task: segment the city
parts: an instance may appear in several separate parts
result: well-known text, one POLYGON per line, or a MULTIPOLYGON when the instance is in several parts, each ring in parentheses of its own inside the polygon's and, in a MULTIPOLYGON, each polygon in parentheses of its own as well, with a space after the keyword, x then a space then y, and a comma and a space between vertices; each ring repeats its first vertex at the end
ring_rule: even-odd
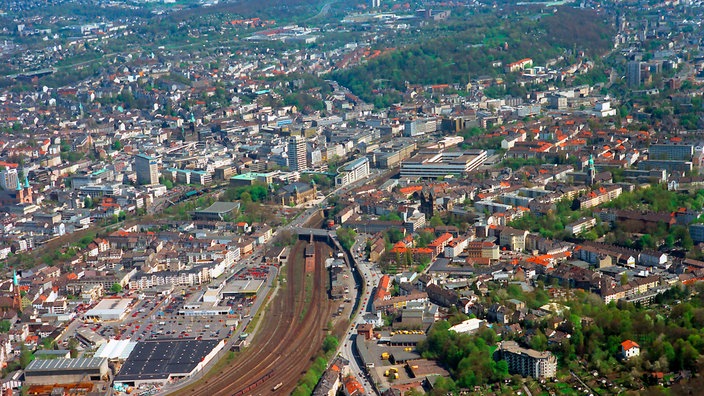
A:
POLYGON ((703 3, 691 0, 461 1, 185 0, 13 0, 0 13, 0 395, 448 395, 693 395, 704 383, 704 104, 703 3))

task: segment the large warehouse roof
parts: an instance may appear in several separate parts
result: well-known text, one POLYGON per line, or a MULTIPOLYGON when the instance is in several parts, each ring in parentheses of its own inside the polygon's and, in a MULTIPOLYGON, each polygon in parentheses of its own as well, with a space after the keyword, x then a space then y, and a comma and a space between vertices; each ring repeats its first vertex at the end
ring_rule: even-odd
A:
POLYGON ((85 313, 85 316, 90 317, 118 317, 122 315, 127 309, 129 305, 132 301, 131 299, 102 299, 96 306, 85 313))
POLYGON ((34 360, 27 366, 25 370, 27 373, 52 371, 62 372, 80 370, 99 369, 104 364, 105 358, 92 357, 94 358, 55 359, 40 359, 34 360))
POLYGON ((108 343, 100 346, 93 356, 98 357, 102 357, 112 359, 126 360, 129 356, 135 347, 137 343, 126 340, 117 340, 111 339, 108 343))
POLYGON ((254 279, 248 280, 237 280, 229 281, 223 289, 222 292, 223 295, 241 294, 253 294, 257 293, 262 286, 264 282, 263 280, 256 280, 254 279))
POLYGON ((138 342, 136 346, 122 367, 119 373, 115 378, 116 381, 137 381, 165 379, 172 375, 186 375, 192 372, 196 367, 219 344, 219 340, 173 339, 169 340, 159 340, 138 342))

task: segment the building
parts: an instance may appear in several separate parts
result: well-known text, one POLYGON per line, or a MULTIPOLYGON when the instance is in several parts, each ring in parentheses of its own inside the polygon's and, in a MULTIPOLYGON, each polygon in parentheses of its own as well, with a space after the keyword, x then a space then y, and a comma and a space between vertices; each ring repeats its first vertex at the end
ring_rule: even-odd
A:
POLYGON ((525 241, 529 231, 515 229, 510 227, 506 227, 501 230, 499 241, 500 241, 500 246, 506 246, 513 251, 521 251, 525 250, 525 241))
POLYGON ((401 163, 401 177, 418 178, 440 178, 452 175, 457 176, 461 176, 475 170, 484 163, 487 157, 486 151, 482 150, 464 151, 451 152, 426 150, 419 153, 401 163))
POLYGON ((632 357, 639 356, 640 352, 640 347, 636 342, 629 340, 625 340, 620 344, 619 349, 620 357, 623 359, 629 359, 632 357))
POLYGON ((369 162, 368 158, 365 157, 359 158, 347 163, 338 169, 339 173, 336 178, 336 186, 342 186, 353 183, 366 177, 369 175, 369 162))
POLYGON ((295 182, 282 187, 278 193, 281 204, 285 206, 295 206, 314 200, 317 194, 317 189, 315 185, 307 184, 308 183, 295 182))
POLYGON ((689 229, 690 235, 694 243, 699 243, 704 242, 704 224, 691 224, 690 226, 689 224, 689 229))
POLYGON ((487 324, 485 320, 474 318, 466 320, 461 323, 456 325, 449 328, 449 330, 458 333, 462 333, 473 334, 482 327, 486 326, 487 324))
POLYGON ((572 223, 565 225, 565 230, 572 235, 578 235, 591 229, 596 226, 596 218, 589 218, 583 217, 572 223))
POLYGON ((126 316, 129 311, 129 307, 132 301, 131 299, 103 299, 93 308, 86 312, 84 316, 86 319, 90 319, 104 321, 110 321, 121 320, 126 316))
POLYGON ((414 137, 436 132, 437 130, 437 120, 434 118, 425 118, 423 119, 410 120, 404 123, 404 130, 403 134, 407 137, 414 137))
POLYGON ((667 160, 688 161, 692 160, 694 153, 694 146, 686 144, 653 144, 649 146, 648 159, 653 160, 667 160))
POLYGON ((637 61, 632 61, 627 63, 627 82, 629 87, 637 87, 641 85, 642 78, 641 73, 643 62, 637 61))
POLYGON ((86 380, 95 381, 108 380, 109 371, 107 358, 94 358, 56 359, 40 359, 34 360, 25 368, 25 375, 26 383, 34 385, 43 385, 66 384, 85 382, 86 380))
POLYGON ((176 339, 153 340, 138 342, 115 378, 115 383, 133 386, 138 386, 145 383, 160 384, 165 384, 175 380, 192 376, 208 364, 226 344, 223 340, 207 339, 208 340, 185 339, 176 339))
POLYGON ((194 219, 200 220, 219 221, 223 221, 229 214, 234 213, 239 207, 239 203, 229 202, 215 202, 207 208, 193 212, 194 219))
POLYGON ((585 209, 600 205, 604 203, 609 202, 614 199, 621 195, 622 191, 622 187, 617 185, 609 185, 611 186, 601 187, 596 190, 590 192, 584 196, 577 198, 581 209, 585 209))
POLYGON ((138 184, 143 185, 151 185, 159 183, 159 177, 158 162, 156 158, 143 154, 137 154, 135 157, 135 169, 138 184))
POLYGON ((304 170, 308 168, 307 163, 307 146, 304 138, 300 136, 290 136, 288 143, 288 166, 291 171, 297 171, 304 170))
POLYGON ((504 341, 499 343, 499 347, 496 352, 499 359, 505 360, 508 364, 509 372, 513 374, 518 374, 525 377, 529 376, 538 379, 552 378, 555 377, 557 368, 557 359, 550 351, 541 352, 531 349, 522 348, 515 341, 504 341))
POLYGON ((0 187, 4 190, 9 190, 7 191, 14 189, 18 185, 19 181, 19 177, 17 169, 11 168, 0 171, 0 187))

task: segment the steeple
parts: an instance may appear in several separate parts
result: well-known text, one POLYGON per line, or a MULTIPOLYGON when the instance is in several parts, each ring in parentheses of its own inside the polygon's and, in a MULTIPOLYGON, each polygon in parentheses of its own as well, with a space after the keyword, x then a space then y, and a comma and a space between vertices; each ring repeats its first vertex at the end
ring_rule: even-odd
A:
POLYGON ((23 189, 21 184, 19 178, 17 178, 17 184, 16 189, 17 191, 21 191, 23 189))
POLYGON ((30 188, 30 187, 27 176, 25 174, 24 184, 24 188, 30 188))
POLYGON ((590 185, 594 185, 596 176, 596 171, 595 169, 593 155, 590 154, 589 161, 588 160, 587 179, 587 185, 592 186, 590 185))
POLYGON ((13 284, 15 287, 19 286, 19 283, 17 275, 16 270, 13 270, 13 284))

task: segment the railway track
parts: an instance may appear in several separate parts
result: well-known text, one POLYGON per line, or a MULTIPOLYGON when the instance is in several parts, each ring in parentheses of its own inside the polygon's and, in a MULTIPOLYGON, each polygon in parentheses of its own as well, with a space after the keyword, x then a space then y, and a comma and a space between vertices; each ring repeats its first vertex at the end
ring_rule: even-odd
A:
POLYGON ((273 388, 277 386, 276 394, 288 394, 293 390, 298 380, 309 366, 320 347, 325 335, 322 330, 332 312, 332 305, 328 300, 325 285, 327 275, 323 261, 329 251, 329 246, 316 242, 316 265, 314 274, 305 274, 303 253, 305 249, 305 242, 299 242, 292 250, 287 268, 287 281, 270 305, 269 311, 262 316, 260 328, 250 346, 229 366, 223 369, 214 376, 174 393, 180 395, 229 396, 237 394, 271 394, 273 388), (306 302, 306 277, 312 277, 312 291, 310 301, 306 302))

